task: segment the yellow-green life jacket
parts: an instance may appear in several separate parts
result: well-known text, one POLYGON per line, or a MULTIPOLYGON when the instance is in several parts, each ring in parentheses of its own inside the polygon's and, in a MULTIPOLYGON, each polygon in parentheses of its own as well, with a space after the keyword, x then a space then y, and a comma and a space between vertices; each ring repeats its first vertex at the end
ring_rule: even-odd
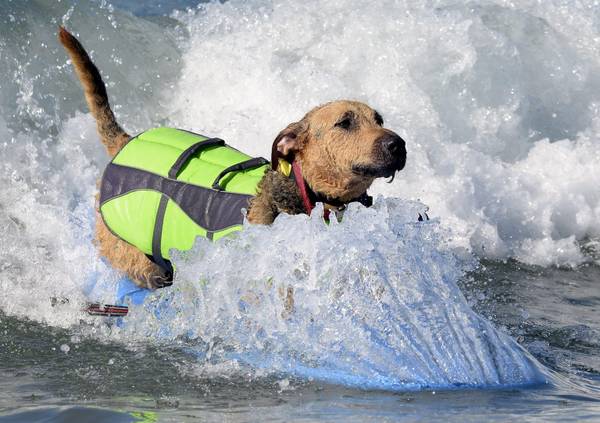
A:
POLYGON ((168 261, 170 249, 187 250, 193 246, 196 237, 200 236, 215 240, 240 229, 243 222, 242 208, 248 209, 250 199, 256 195, 258 184, 269 167, 269 162, 263 158, 253 158, 227 145, 220 139, 207 137, 183 130, 168 128, 157 128, 142 133, 131 139, 113 159, 103 174, 100 192, 100 213, 107 227, 117 236, 141 250, 167 271, 172 273, 172 267, 168 261))

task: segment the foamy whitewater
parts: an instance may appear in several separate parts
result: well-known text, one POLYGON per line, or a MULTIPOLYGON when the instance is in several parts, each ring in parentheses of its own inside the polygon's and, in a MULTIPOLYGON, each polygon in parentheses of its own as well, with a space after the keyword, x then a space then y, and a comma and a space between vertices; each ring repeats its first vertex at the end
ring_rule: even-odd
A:
POLYGON ((101 3, 54 4, 38 11, 11 5, 0 40, 0 151, 0 228, 0 309, 5 313, 64 327, 74 327, 86 335, 128 344, 180 342, 198 362, 180 371, 215 375, 283 374, 356 386, 392 389, 530 384, 544 381, 542 368, 515 342, 472 311, 455 283, 481 259, 511 259, 542 266, 575 266, 594 259, 600 235, 600 68, 599 7, 592 2, 480 2, 463 5, 442 1, 368 3, 348 0, 331 2, 234 1, 210 4, 158 20, 138 18, 101 3), (317 104, 342 97, 365 101, 382 113, 387 126, 407 140, 408 166, 389 184, 379 180, 369 192, 378 198, 375 208, 351 207, 341 223, 327 226, 316 216, 281 216, 272 227, 251 227, 234 237, 214 244, 199 239, 195 250, 176 256, 178 274, 172 289, 152 293, 144 305, 135 307, 120 327, 81 314, 81 304, 90 299, 112 300, 119 275, 99 259, 92 243, 95 183, 107 161, 71 67, 53 35, 59 23, 78 34, 102 71, 117 118, 131 134, 152 126, 170 125, 224 138, 228 143, 248 153, 268 157, 270 143, 279 130, 317 104), (295 311, 286 316, 281 292, 294 287, 295 311), (428 206, 431 222, 416 223, 416 214, 428 206), (83 290, 91 280, 97 284, 91 295, 83 290))
MULTIPOLYGON (((197 372, 211 375, 216 363, 219 376, 224 371, 257 375, 280 374, 365 388, 402 390, 531 384, 546 380, 531 358, 511 338, 499 332, 470 309, 455 282, 473 263, 469 260, 461 260, 445 246, 445 235, 437 222, 414 223, 422 205, 381 197, 371 210, 355 204, 345 213, 343 223, 327 225, 319 216, 281 216, 271 228, 247 225, 241 236, 213 245, 208 240, 199 239, 193 251, 179 254, 174 261, 179 272, 173 289, 159 291, 147 297, 145 305, 123 320, 119 336, 149 338, 171 345, 183 339, 205 364, 197 372), (290 314, 284 307, 284 299, 289 288, 293 288, 294 308, 290 314)), ((96 287, 94 295, 104 292, 96 287)))

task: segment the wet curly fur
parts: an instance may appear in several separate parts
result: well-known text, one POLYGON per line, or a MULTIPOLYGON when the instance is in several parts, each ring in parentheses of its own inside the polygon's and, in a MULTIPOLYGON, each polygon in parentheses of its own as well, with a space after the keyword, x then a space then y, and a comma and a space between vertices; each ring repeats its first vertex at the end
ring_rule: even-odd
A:
MULTIPOLYGON (((311 190, 324 198, 346 203, 364 194, 376 177, 388 177, 404 167, 406 152, 403 140, 395 133, 383 127, 383 121, 379 113, 363 103, 343 100, 327 103, 311 110, 299 121, 290 124, 278 134, 273 143, 274 156, 299 163, 305 180, 311 190)), ((99 72, 78 40, 63 28, 59 29, 59 40, 68 52, 83 88, 88 107, 96 120, 98 133, 109 155, 114 157, 130 138, 117 122, 109 104, 105 86, 99 72)), ((96 241, 99 251, 115 268, 124 272, 140 286, 152 288, 162 286, 167 277, 159 266, 150 261, 143 252, 112 234, 98 214, 96 225, 96 241)), ((248 221, 255 224, 271 224, 279 213, 299 214, 305 211, 298 187, 294 181, 277 171, 275 159, 275 168, 266 172, 258 187, 258 195, 249 203, 248 221)), ((288 301, 293 301, 288 291, 288 301)))

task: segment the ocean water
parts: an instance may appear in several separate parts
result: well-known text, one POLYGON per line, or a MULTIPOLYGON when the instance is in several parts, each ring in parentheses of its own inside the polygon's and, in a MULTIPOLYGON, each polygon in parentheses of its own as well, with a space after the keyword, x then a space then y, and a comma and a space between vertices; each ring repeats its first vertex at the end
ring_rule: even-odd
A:
POLYGON ((0 4, 0 422, 341 420, 356 421, 505 421, 600 420, 600 6, 597 1, 504 1, 318 2, 234 1, 207 3, 185 0, 142 3, 131 1, 6 1, 0 4), (236 236, 214 244, 199 239, 193 250, 175 255, 178 273, 173 287, 152 293, 123 320, 89 317, 80 310, 87 301, 113 302, 120 276, 99 258, 92 241, 96 181, 107 161, 71 66, 55 36, 59 24, 77 34, 102 72, 117 119, 132 134, 156 125, 170 125, 220 137, 250 154, 268 156, 270 143, 279 130, 322 102, 345 97, 365 101, 381 112, 388 126, 407 140, 408 163, 392 182, 379 180, 369 192, 377 198, 373 208, 352 205, 340 223, 324 224, 318 216, 282 216, 270 227, 249 226, 236 236), (284 313, 283 293, 292 286, 296 305, 292 314, 284 313), (424 209, 433 218, 427 222, 415 222, 424 209))

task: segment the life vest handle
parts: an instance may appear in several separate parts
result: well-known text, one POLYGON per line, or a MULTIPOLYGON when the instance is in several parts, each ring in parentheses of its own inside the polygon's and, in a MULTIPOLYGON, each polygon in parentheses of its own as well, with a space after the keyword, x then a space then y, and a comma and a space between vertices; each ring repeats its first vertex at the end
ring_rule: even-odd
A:
POLYGON ((237 171, 241 171, 258 167, 269 164, 269 161, 261 157, 256 157, 230 166, 221 171, 212 184, 212 188, 216 190, 223 190, 220 184, 222 178, 228 174, 237 171))
POLYGON ((225 141, 219 138, 210 138, 196 143, 189 147, 180 155, 172 166, 168 174, 169 178, 176 179, 179 173, 182 168, 187 162, 189 158, 199 150, 202 149, 215 146, 225 146, 225 141))

